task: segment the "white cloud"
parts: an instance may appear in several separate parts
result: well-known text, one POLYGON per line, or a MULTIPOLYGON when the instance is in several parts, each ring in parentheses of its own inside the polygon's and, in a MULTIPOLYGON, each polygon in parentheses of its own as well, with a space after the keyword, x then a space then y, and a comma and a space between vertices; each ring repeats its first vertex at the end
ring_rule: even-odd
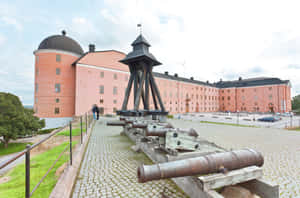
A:
POLYGON ((0 18, 0 20, 4 23, 8 25, 12 25, 16 30, 20 31, 24 30, 23 29, 22 23, 21 25, 15 18, 6 16, 4 16, 0 18))
POLYGON ((105 0, 105 8, 100 9, 99 14, 111 25, 103 27, 107 33, 118 39, 119 43, 112 46, 128 53, 131 49, 130 44, 138 33, 136 24, 142 22, 143 33, 152 45, 151 51, 164 65, 156 68, 157 71, 167 71, 188 77, 193 76, 200 80, 214 82, 220 79, 227 80, 240 76, 244 78, 256 76, 272 76, 291 80, 294 94, 300 91, 300 86, 296 83, 300 77, 300 68, 282 69, 291 64, 300 64, 300 26, 296 25, 300 16, 299 8, 300 2, 291 0, 283 1, 256 0, 250 1, 229 0, 201 1, 196 0, 192 1, 169 0, 165 1, 154 0, 150 1, 142 0, 138 1, 134 0, 121 1, 117 0, 105 0), (223 79, 227 76, 232 78, 223 79))
POLYGON ((0 47, 5 43, 6 39, 6 37, 4 37, 4 36, 0 34, 0 47))

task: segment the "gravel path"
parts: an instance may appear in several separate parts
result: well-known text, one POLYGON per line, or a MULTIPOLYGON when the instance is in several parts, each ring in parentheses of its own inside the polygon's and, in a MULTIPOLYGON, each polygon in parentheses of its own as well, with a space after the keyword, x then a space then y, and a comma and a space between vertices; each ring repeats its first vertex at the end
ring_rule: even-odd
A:
POLYGON ((300 197, 300 131, 289 131, 281 129, 261 128, 239 127, 221 125, 207 124, 200 123, 199 121, 188 121, 173 119, 169 120, 175 127, 186 128, 194 128, 198 132, 200 136, 219 145, 228 149, 233 148, 233 149, 246 148, 246 147, 256 149, 262 153, 265 159, 264 170, 264 178, 280 185, 280 193, 281 197, 286 197, 295 198, 300 197))
POLYGON ((169 180, 155 181, 142 184, 137 183, 136 171, 138 166, 143 163, 148 164, 151 162, 142 153, 138 154, 132 151, 129 146, 133 145, 127 137, 119 135, 122 129, 121 127, 108 127, 102 122, 97 122, 91 135, 89 144, 82 163, 79 175, 76 182, 73 194, 73 198, 81 197, 122 198, 122 197, 127 198, 161 198, 161 192, 165 190, 165 194, 170 198, 182 198, 186 197, 176 186, 174 183, 169 180))

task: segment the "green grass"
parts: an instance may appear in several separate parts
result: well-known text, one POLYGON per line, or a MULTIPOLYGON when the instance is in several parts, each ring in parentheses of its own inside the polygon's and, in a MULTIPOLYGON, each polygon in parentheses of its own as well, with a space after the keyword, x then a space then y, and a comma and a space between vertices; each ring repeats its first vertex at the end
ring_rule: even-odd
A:
POLYGON ((9 143, 7 148, 4 148, 4 144, 2 143, 0 143, 0 156, 6 155, 14 153, 19 152, 25 149, 27 144, 33 144, 31 143, 9 143))
POLYGON ((221 125, 237 126, 240 127, 256 127, 258 126, 250 125, 245 125, 230 123, 216 122, 206 121, 200 121, 200 123, 216 124, 221 125))
MULTIPOLYGON (((69 143, 63 143, 63 144, 36 156, 31 158, 30 173, 30 189, 32 190, 39 181, 51 166, 52 164, 68 144, 69 143)), ((10 177, 10 181, 6 183, 0 184, 0 198, 21 198, 25 197, 25 167, 24 162, 14 168, 10 172, 5 175, 10 177)), ((33 194, 33 198, 41 198, 48 197, 53 189, 56 183, 58 178, 55 174, 56 171, 61 165, 69 160, 69 155, 64 154, 58 161, 54 167, 46 177, 45 179, 33 194)), ((73 142, 73 146, 78 143, 77 142, 73 142)))
MULTIPOLYGON (((79 136, 81 132, 81 129, 79 128, 75 128, 73 129, 72 130, 72 136, 79 136)), ((69 136, 70 134, 69 128, 68 130, 65 130, 58 133, 55 135, 69 136)), ((83 132, 87 131, 86 130, 84 126, 83 128, 83 132)))
POLYGON ((287 128, 288 130, 299 131, 300 131, 300 127, 295 127, 297 128, 287 128))

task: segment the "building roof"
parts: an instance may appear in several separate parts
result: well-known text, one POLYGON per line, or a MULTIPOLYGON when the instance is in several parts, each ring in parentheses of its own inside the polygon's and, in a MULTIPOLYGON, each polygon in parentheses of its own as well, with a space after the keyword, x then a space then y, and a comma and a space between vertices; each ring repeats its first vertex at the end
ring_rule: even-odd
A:
POLYGON ((53 49, 66 51, 75 53, 81 55, 83 54, 83 50, 79 44, 76 41, 69 37, 64 34, 66 34, 64 30, 62 33, 62 35, 56 35, 50 36, 43 40, 40 44, 38 48, 39 50, 42 49, 53 49))
POLYGON ((260 86, 264 85, 281 84, 287 84, 291 81, 287 80, 282 80, 278 78, 266 77, 257 77, 259 78, 254 78, 242 79, 231 81, 220 81, 216 83, 214 83, 215 86, 219 88, 223 88, 238 87, 243 87, 260 86))
POLYGON ((146 60, 150 62, 151 62, 151 66, 155 66, 160 65, 162 64, 149 52, 149 49, 150 45, 142 35, 141 33, 132 44, 133 48, 133 51, 128 54, 124 59, 120 60, 120 62, 121 62, 128 65, 131 63, 142 60, 146 60))
POLYGON ((163 73, 153 72, 153 75, 156 77, 163 78, 167 79, 180 81, 189 83, 193 83, 199 85, 204 85, 206 86, 217 87, 213 84, 205 82, 192 79, 177 76, 173 75, 165 74, 163 73))
POLYGON ((142 35, 141 33, 131 45, 134 46, 138 44, 143 43, 147 45, 149 48, 151 46, 148 42, 142 35))

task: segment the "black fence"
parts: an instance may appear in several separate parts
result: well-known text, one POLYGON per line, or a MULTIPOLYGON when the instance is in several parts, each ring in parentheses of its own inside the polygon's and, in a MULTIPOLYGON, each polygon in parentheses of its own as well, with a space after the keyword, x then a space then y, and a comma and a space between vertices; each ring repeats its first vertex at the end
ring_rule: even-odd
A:
MULTIPOLYGON (((48 140, 52 137, 66 128, 67 126, 62 127, 54 132, 53 132, 45 138, 38 142, 32 145, 27 145, 25 149, 17 154, 17 155, 8 160, 1 163, 0 165, 0 169, 1 169, 7 166, 16 160, 24 155, 25 155, 25 198, 30 198, 33 194, 41 184, 50 172, 58 161, 69 148, 69 163, 71 167, 72 165, 72 159, 73 155, 72 146, 72 127, 75 122, 79 121, 75 119, 69 123, 69 143, 63 150, 56 159, 51 166, 31 191, 30 186, 30 154, 31 150, 48 140)), ((83 142, 83 135, 86 135, 88 130, 90 127, 93 121, 93 117, 91 113, 89 112, 84 115, 79 117, 80 129, 80 144, 84 143, 83 142), (83 119, 85 119, 85 127, 83 124, 83 119), (83 130, 84 127, 86 128, 85 132, 84 134, 83 130)))

